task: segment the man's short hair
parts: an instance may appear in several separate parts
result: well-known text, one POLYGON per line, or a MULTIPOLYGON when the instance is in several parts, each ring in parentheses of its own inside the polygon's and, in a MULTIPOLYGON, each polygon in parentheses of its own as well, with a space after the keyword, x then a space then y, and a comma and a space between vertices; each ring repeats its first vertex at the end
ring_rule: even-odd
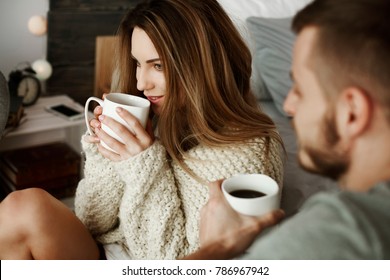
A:
POLYGON ((318 31, 314 47, 312 51, 310 65, 315 70, 320 82, 328 95, 336 94, 346 87, 353 86, 361 88, 376 102, 382 105, 390 124, 390 22, 389 18, 390 6, 390 1, 386 0, 316 0, 298 12, 293 20, 292 29, 297 33, 310 26, 316 27, 318 31))

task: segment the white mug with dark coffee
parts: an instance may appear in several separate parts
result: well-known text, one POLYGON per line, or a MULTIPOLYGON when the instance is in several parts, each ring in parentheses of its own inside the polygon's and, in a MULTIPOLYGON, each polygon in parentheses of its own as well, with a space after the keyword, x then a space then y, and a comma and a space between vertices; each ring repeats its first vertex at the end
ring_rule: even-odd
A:
MULTIPOLYGON (((97 102, 103 109, 102 114, 110 117, 127 127, 131 132, 131 129, 125 121, 117 114, 116 109, 117 107, 121 107, 129 112, 138 119, 145 129, 148 117, 150 105, 150 101, 144 98, 128 94, 120 93, 110 93, 106 95, 104 100, 96 97, 89 97, 85 104, 85 119, 89 134, 93 136, 93 132, 91 128, 89 123, 88 112, 89 103, 93 101, 97 102)), ((121 138, 106 125, 102 124, 102 130, 114 138, 121 142, 123 142, 121 138)), ((106 148, 113 151, 110 147, 108 147, 102 140, 101 144, 106 148)))
POLYGON ((256 216, 260 216, 277 209, 280 207, 280 189, 276 181, 267 175, 261 174, 240 174, 224 180, 222 183, 222 190, 226 199, 235 211, 245 215, 256 216))

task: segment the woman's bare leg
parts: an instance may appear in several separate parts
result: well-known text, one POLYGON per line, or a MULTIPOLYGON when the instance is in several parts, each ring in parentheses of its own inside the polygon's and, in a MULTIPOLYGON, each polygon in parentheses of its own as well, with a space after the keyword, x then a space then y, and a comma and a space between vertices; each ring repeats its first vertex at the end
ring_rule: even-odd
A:
POLYGON ((34 188, 21 191, 11 192, 0 204, 0 259, 99 259, 99 251, 97 245, 88 231, 85 227, 69 208, 42 189, 34 188))

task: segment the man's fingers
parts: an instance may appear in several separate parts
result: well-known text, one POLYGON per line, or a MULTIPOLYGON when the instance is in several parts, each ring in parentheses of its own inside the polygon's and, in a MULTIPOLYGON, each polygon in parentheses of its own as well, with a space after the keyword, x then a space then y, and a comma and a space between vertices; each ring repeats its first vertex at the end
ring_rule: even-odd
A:
POLYGON ((258 225, 263 229, 274 225, 281 221, 284 217, 285 215, 284 211, 282 209, 278 209, 259 217, 258 218, 258 225))
POLYGON ((221 195, 221 185, 223 180, 219 180, 217 181, 211 182, 208 184, 209 188, 209 199, 213 197, 215 197, 221 195))

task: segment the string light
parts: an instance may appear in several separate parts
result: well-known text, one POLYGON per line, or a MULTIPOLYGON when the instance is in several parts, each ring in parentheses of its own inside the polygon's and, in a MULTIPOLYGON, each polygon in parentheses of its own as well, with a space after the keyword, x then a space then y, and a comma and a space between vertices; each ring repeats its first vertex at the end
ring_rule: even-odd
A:
MULTIPOLYGON (((37 15, 35 15, 30 18, 28 22, 28 28, 31 33, 37 36, 41 36, 46 34, 47 32, 47 22, 46 17, 37 15)), ((48 79, 51 76, 52 72, 52 67, 50 63, 46 60, 44 59, 38 59, 31 64, 32 69, 36 72, 36 76, 39 80, 43 81, 48 79)))
POLYGON ((31 66, 34 71, 36 72, 36 76, 38 79, 43 81, 48 79, 51 76, 52 72, 52 67, 50 63, 47 60, 43 59, 39 59, 35 61, 34 61, 31 66))
POLYGON ((45 17, 44 16, 40 16, 36 15, 30 18, 28 22, 28 28, 31 33, 37 36, 41 36, 47 33, 47 22, 45 17))

